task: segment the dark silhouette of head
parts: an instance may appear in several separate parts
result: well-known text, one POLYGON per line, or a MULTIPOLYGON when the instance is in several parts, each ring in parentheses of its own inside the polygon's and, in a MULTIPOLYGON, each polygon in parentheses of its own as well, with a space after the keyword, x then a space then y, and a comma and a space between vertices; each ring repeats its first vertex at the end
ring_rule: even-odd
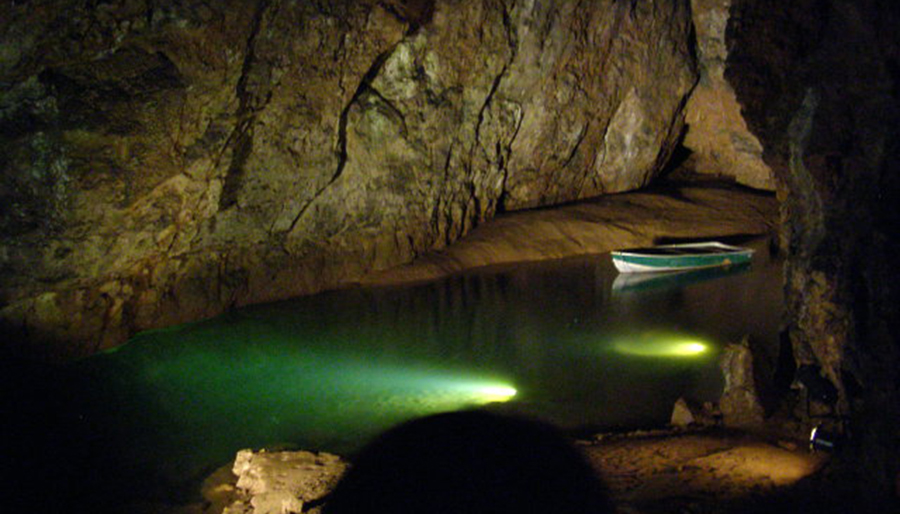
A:
POLYGON ((560 432, 545 423, 481 411, 466 411, 434 415, 405 423, 386 432, 364 448, 354 460, 352 467, 339 483, 326 502, 324 509, 325 514, 392 513, 418 513, 427 514, 454 513, 542 513, 592 514, 613 512, 605 487, 584 457, 560 432))

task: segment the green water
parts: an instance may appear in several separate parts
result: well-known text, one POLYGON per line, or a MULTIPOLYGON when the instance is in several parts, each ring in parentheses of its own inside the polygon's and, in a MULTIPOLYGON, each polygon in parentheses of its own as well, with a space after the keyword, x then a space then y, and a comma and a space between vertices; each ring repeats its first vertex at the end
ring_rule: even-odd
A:
POLYGON ((114 453, 123 473, 148 483, 182 484, 191 482, 232 459, 241 448, 292 447, 349 454, 385 428, 417 416, 480 405, 540 417, 570 430, 649 427, 665 424, 679 395, 697 401, 716 400, 723 384, 716 358, 723 344, 748 334, 765 348, 774 348, 781 307, 778 265, 759 248, 752 267, 705 278, 624 289, 612 287, 616 274, 607 255, 487 270, 416 286, 338 291, 290 301, 241 309, 209 321, 141 334, 122 347, 79 362, 72 373, 90 400, 82 409, 94 444, 114 453))

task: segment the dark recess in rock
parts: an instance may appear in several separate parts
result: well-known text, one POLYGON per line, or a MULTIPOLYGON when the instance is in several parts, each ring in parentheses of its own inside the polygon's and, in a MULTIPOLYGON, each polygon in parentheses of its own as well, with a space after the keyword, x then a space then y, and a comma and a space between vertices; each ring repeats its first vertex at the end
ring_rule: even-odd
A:
POLYGON ((900 113, 898 109, 896 63, 900 42, 896 27, 900 19, 900 5, 895 2, 830 0, 791 2, 735 0, 728 32, 731 50, 726 73, 740 100, 747 123, 764 144, 766 161, 773 169, 782 203, 782 246, 787 250, 786 289, 789 322, 787 327, 795 359, 799 365, 821 365, 823 376, 839 389, 838 411, 850 418, 853 440, 845 471, 859 490, 860 508, 875 513, 898 503, 900 396, 900 343, 891 325, 898 299, 898 282, 891 277, 899 248, 897 235, 900 113))

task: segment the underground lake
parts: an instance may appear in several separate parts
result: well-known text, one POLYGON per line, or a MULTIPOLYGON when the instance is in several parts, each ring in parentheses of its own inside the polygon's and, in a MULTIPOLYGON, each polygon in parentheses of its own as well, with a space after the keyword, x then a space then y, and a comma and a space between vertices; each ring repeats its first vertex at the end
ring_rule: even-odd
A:
POLYGON ((244 448, 298 448, 350 455, 370 438, 401 421, 438 412, 480 407, 541 418, 574 433, 665 426, 674 403, 680 396, 694 402, 716 401, 724 384, 717 357, 724 345, 749 336, 763 360, 773 361, 782 309, 779 260, 770 254, 767 240, 756 239, 746 244, 757 249, 751 266, 655 277, 640 281, 616 273, 608 254, 482 269, 422 284, 338 290, 284 302, 245 307, 207 321, 139 334, 126 344, 69 365, 66 382, 79 436, 105 486, 115 483, 129 496, 195 493, 200 480, 244 448))

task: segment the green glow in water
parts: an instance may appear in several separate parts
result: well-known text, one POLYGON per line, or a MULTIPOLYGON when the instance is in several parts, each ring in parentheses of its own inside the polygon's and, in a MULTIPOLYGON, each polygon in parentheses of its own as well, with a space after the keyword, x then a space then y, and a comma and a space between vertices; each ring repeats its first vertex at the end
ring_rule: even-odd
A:
MULTIPOLYGON (((777 342, 777 322, 770 328, 759 320, 778 320, 777 303, 757 293, 750 273, 684 288, 614 294, 611 263, 587 259, 488 275, 460 276, 438 283, 405 288, 343 291, 239 310, 216 319, 141 334, 126 345, 79 362, 72 371, 79 384, 71 397, 83 399, 87 433, 122 470, 134 473, 125 487, 144 490, 150 482, 197 483, 216 467, 226 464, 243 448, 290 447, 349 455, 375 436, 397 423, 434 413, 480 406, 541 418, 565 428, 658 426, 668 421, 674 401, 681 397, 713 402, 721 392, 721 374, 713 358, 718 342, 747 335, 777 342), (754 304, 765 308, 754 314, 754 304)), ((778 268, 773 268, 772 290, 780 292, 778 268)))
POLYGON ((627 335, 614 339, 611 346, 614 351, 623 355, 643 357, 679 359, 704 357, 711 353, 711 344, 694 337, 679 334, 658 332, 643 332, 645 333, 627 335))
POLYGON ((193 477, 211 462, 225 462, 239 448, 277 446, 301 441, 310 449, 350 452, 360 443, 401 421, 430 414, 510 401, 518 394, 514 385, 495 374, 464 366, 423 360, 403 359, 389 353, 367 355, 347 349, 344 341, 321 338, 309 333, 287 334, 262 324, 249 321, 234 324, 210 323, 145 334, 122 348, 84 361, 100 375, 106 392, 103 408, 116 416, 121 439, 131 445, 121 451, 139 467, 158 468, 171 477, 193 477))

